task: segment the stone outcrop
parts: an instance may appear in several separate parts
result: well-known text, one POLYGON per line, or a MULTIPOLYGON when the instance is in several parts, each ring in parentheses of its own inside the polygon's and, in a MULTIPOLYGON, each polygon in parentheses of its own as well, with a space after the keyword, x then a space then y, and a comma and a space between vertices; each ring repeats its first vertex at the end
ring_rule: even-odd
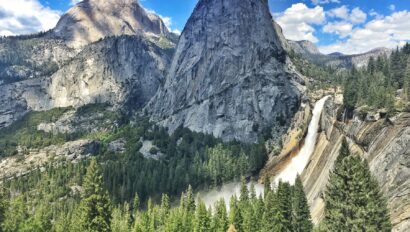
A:
POLYGON ((286 54, 283 49, 277 32, 272 24, 272 18, 266 0, 200 0, 181 35, 165 84, 146 108, 152 116, 153 120, 169 128, 171 132, 181 125, 195 131, 203 132, 228 140, 236 139, 247 142, 256 142, 259 132, 267 128, 273 127, 278 136, 285 131, 292 117, 299 107, 300 101, 300 94, 294 79, 297 75, 288 71, 286 54))
POLYGON ((170 63, 171 57, 170 53, 141 36, 122 36, 118 37, 112 37, 91 45, 87 47, 81 52, 67 65, 51 76, 49 84, 47 88, 51 103, 55 107, 78 106, 93 103, 108 103, 112 105, 127 104, 135 108, 139 108, 145 105, 153 96, 164 79, 166 69, 170 63))
POLYGON ((70 9, 62 16, 57 25, 51 32, 51 36, 59 38, 63 40, 71 47, 80 47, 110 36, 129 35, 143 34, 149 36, 170 36, 170 33, 164 23, 159 16, 147 11, 135 0, 85 0, 80 2, 70 9))
POLYGON ((6 127, 20 118, 28 112, 47 110, 57 107, 80 106, 95 103, 107 103, 118 108, 126 107, 129 112, 140 109, 153 97, 160 85, 164 83, 165 74, 170 64, 174 49, 176 38, 168 31, 159 17, 149 13, 141 7, 137 1, 129 0, 111 0, 107 1, 89 0, 80 3, 69 10, 67 14, 63 16, 56 28, 48 32, 35 35, 14 37, 0 39, 0 67, 5 69, 0 69, 0 128, 6 127), (70 35, 78 35, 78 30, 90 35, 86 41, 82 36, 70 38, 70 35), (79 42, 81 48, 72 48, 70 43, 79 42), (100 33, 94 34, 94 30, 99 30, 103 28, 107 29, 100 33), (124 29, 123 24, 130 25, 129 29, 124 29))
POLYGON ((0 179, 7 178, 12 178, 12 177, 25 175, 42 166, 46 164, 51 162, 55 163, 62 160, 67 160, 72 162, 76 162, 82 159, 98 154, 101 147, 101 145, 99 142, 91 140, 79 140, 70 142, 60 145, 54 145, 41 149, 37 150, 33 149, 25 152, 26 154, 20 154, 16 156, 12 157, 5 158, 0 160, 0 179))
POLYGON ((351 152, 362 155, 368 162, 373 175, 378 181, 383 193, 387 200, 391 215, 391 220, 395 231, 408 231, 410 227, 410 132, 410 113, 402 113, 393 118, 388 119, 384 118, 377 120, 365 121, 366 116, 355 114, 354 118, 346 123, 338 121, 337 118, 341 118, 339 108, 332 100, 328 100, 321 118, 321 132, 319 136, 315 150, 311 157, 309 164, 303 173, 302 176, 309 203, 311 207, 314 222, 318 222, 321 218, 323 214, 323 195, 326 187, 329 174, 333 167, 334 162, 339 152, 343 136, 347 136, 351 152))

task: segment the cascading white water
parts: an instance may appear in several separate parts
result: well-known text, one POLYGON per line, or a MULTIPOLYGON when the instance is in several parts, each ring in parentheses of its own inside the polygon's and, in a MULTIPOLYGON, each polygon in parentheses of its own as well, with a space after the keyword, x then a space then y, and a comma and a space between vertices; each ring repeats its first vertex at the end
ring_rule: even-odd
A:
MULTIPOLYGON (((318 134, 319 122, 324 105, 326 101, 329 97, 327 96, 318 101, 315 105, 313 112, 312 119, 309 125, 307 135, 305 139, 305 143, 300 151, 296 156, 292 158, 291 162, 287 165, 285 169, 276 176, 274 182, 278 184, 279 180, 284 182, 288 182, 293 185, 298 174, 302 173, 308 163, 311 156, 314 150, 318 134)), ((236 194, 238 197, 240 188, 240 183, 227 183, 229 184, 224 184, 221 188, 199 193, 199 197, 204 201, 207 207, 214 206, 215 202, 223 198, 229 208, 229 203, 230 197, 236 194)), ((263 194, 263 185, 254 182, 257 195, 263 194)), ((250 185, 248 183, 248 188, 250 185)))
MULTIPOLYGON (((224 185, 217 189, 213 189, 209 191, 201 192, 197 196, 204 202, 207 207, 214 207, 216 201, 221 200, 219 199, 224 199, 225 202, 228 209, 229 209, 229 205, 230 199, 233 195, 239 196, 240 195, 240 191, 241 183, 239 182, 234 182, 225 184, 224 185)), ((263 185, 260 184, 256 182, 247 183, 248 190, 251 187, 251 183, 253 183, 255 188, 255 192, 257 196, 262 195, 263 195, 264 189, 263 185)))
POLYGON ((328 95, 320 100, 316 103, 313 112, 312 119, 309 125, 307 135, 305 139, 304 144, 302 148, 298 154, 294 157, 292 159, 289 164, 285 168, 285 169, 278 174, 275 178, 275 183, 277 183, 281 180, 283 182, 288 182, 293 185, 298 174, 302 173, 308 163, 311 156, 314 150, 318 134, 319 122, 325 102, 329 97, 328 95))

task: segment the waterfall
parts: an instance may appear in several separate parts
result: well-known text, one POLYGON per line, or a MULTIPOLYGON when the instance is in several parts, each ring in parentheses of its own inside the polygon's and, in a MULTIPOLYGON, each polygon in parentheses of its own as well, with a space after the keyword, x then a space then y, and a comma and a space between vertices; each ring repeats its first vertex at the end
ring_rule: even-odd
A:
POLYGON ((288 165, 286 166, 284 170, 279 173, 275 178, 275 183, 278 183, 280 180, 284 182, 288 182, 293 185, 298 174, 301 174, 307 165, 312 154, 315 148, 316 141, 318 135, 319 123, 324 105, 329 96, 327 96, 319 100, 315 105, 311 121, 309 125, 307 135, 303 146, 299 153, 294 157, 292 159, 288 165))
MULTIPOLYGON (((324 105, 329 96, 323 98, 316 103, 314 108, 313 113, 312 119, 309 125, 307 135, 305 139, 305 143, 300 151, 291 161, 281 173, 274 178, 276 183, 280 180, 294 184, 297 174, 302 173, 309 161, 310 157, 314 150, 318 134, 319 123, 324 105)), ((239 197, 240 183, 238 182, 234 182, 232 183, 228 183, 219 188, 201 192, 198 195, 205 203, 207 207, 214 206, 215 202, 220 199, 223 198, 229 209, 229 201, 231 196, 235 194, 239 197)), ((263 185, 254 182, 255 188, 257 195, 263 194, 263 185)), ((250 187, 250 183, 248 183, 248 187, 250 187)))

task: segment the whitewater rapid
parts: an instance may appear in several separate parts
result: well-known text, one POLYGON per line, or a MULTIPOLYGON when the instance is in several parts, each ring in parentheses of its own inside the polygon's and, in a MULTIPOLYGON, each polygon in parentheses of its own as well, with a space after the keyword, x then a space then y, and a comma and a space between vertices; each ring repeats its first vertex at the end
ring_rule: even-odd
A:
POLYGON ((294 157, 292 159, 289 164, 285 168, 285 169, 278 174, 275 178, 274 183, 278 183, 280 181, 289 183, 293 185, 298 174, 301 174, 306 167, 313 152, 314 151, 317 138, 318 135, 319 123, 324 106, 325 102, 329 97, 328 95, 320 100, 315 104, 311 121, 309 125, 307 135, 305 139, 304 144, 299 153, 294 157))

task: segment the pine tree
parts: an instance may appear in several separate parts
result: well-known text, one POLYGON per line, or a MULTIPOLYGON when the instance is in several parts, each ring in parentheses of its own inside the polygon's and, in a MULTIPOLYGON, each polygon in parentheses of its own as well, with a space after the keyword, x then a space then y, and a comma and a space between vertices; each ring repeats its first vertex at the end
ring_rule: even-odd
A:
POLYGON ((281 231, 285 232, 288 231, 292 231, 291 219, 292 215, 292 204, 291 199, 292 193, 290 184, 288 183, 279 182, 277 191, 275 204, 277 208, 277 213, 275 216, 275 225, 278 230, 275 231, 281 231))
POLYGON ((192 213, 195 212, 196 204, 195 205, 195 200, 193 190, 191 185, 189 185, 188 189, 185 195, 184 201, 185 201, 184 205, 185 205, 187 211, 192 213))
POLYGON ((381 194, 376 180, 372 177, 367 163, 358 156, 354 155, 345 154, 345 147, 340 152, 340 156, 335 163, 335 167, 329 179, 329 183, 325 195, 325 207, 324 226, 327 231, 391 231, 391 226, 386 203, 381 194))
POLYGON ((206 232, 210 231, 211 227, 211 224, 207 209, 203 201, 199 201, 198 206, 195 213, 194 230, 192 231, 197 232, 206 232))
POLYGON ((87 170, 87 173, 84 180, 82 198, 80 205, 80 215, 79 217, 80 221, 79 223, 83 231, 92 232, 100 232, 111 231, 110 225, 111 217, 111 203, 106 190, 104 190, 103 185, 104 185, 103 180, 101 169, 95 158, 93 158, 87 170))
POLYGON ((265 194, 264 201, 265 201, 264 206, 264 212, 262 222, 262 231, 267 232, 275 231, 275 222, 276 224, 275 218, 277 214, 276 202, 275 201, 276 195, 273 191, 269 191, 265 194))
POLYGON ((169 215, 170 209, 170 201, 168 195, 164 194, 162 196, 161 202, 160 213, 159 218, 160 224, 165 224, 166 220, 166 219, 169 215))
POLYGON ((235 195, 231 197, 230 202, 229 222, 232 225, 238 230, 241 231, 241 227, 243 220, 239 206, 238 200, 236 196, 237 195, 235 195))
POLYGON ((228 222, 226 204, 223 198, 222 200, 217 201, 215 205, 215 212, 213 216, 212 223, 212 231, 219 232, 226 232, 226 231, 228 228, 228 222))
POLYGON ((270 179, 268 175, 265 175, 264 180, 263 178, 264 190, 264 196, 267 196, 268 195, 268 191, 269 193, 272 189, 271 188, 271 184, 270 179))
POLYGON ((357 81, 358 72, 354 67, 351 72, 350 77, 347 78, 344 88, 344 101, 344 105, 348 111, 352 111, 355 107, 358 100, 357 81))
POLYGON ((295 184, 293 188, 292 207, 292 221, 293 231, 296 232, 307 232, 312 231, 313 227, 313 225, 311 221, 311 217, 309 207, 308 205, 306 196, 304 191, 302 182, 299 175, 298 175, 296 179, 295 184))
POLYGON ((3 188, 2 190, 0 186, 0 232, 4 231, 3 230, 3 223, 6 215, 6 211, 8 207, 6 206, 8 205, 6 199, 5 192, 4 194, 3 188))
POLYGON ((129 207, 127 203, 123 206, 115 207, 113 210, 112 214, 111 227, 112 231, 119 232, 129 232, 130 230, 130 222, 129 207))
POLYGON ((407 62, 405 74, 403 90, 404 96, 405 101, 410 101, 410 55, 407 60, 407 62))

